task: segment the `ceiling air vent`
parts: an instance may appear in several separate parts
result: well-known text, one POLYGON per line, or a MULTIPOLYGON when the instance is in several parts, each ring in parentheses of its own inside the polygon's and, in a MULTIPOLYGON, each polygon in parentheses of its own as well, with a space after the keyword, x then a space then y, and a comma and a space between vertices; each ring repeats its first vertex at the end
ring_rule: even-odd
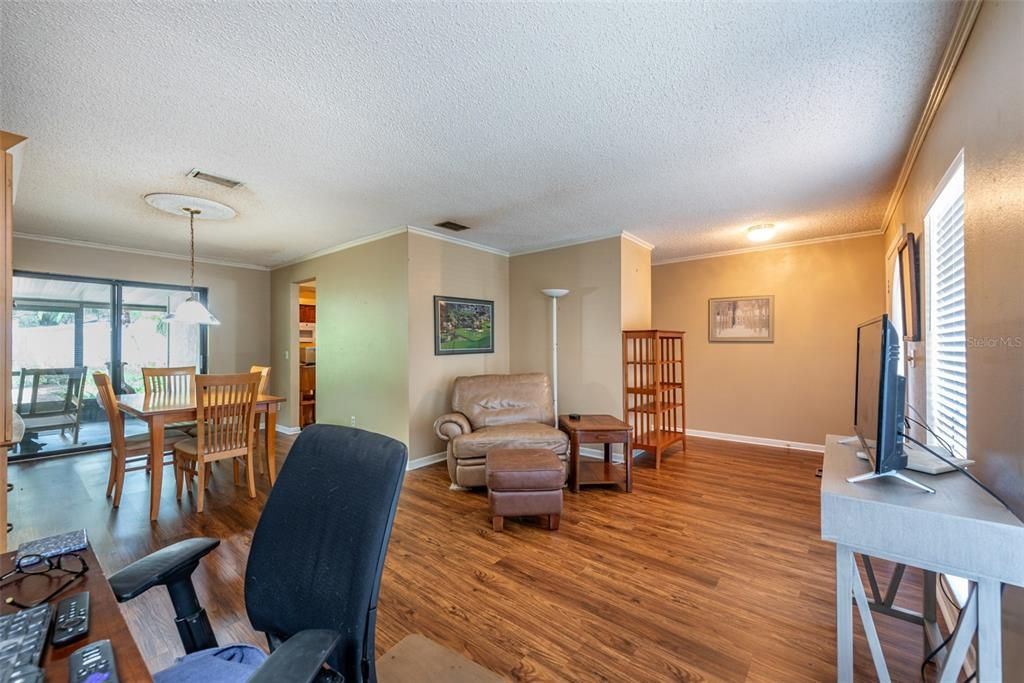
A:
POLYGON ((470 229, 469 227, 452 221, 445 221, 434 225, 437 227, 446 229, 457 232, 465 231, 470 229))
POLYGON ((219 185, 231 189, 237 188, 243 184, 242 182, 204 172, 198 169, 192 169, 188 174, 189 177, 219 185))

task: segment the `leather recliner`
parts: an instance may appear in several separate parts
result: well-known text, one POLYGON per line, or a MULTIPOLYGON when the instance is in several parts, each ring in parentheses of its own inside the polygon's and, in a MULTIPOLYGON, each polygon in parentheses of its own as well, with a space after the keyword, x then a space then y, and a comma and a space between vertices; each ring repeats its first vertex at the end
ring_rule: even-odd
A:
POLYGON ((505 375, 482 375, 455 378, 452 394, 452 412, 439 417, 433 425, 438 437, 447 442, 447 463, 453 489, 486 486, 486 453, 496 448, 539 448, 551 450, 560 458, 567 475, 569 436, 552 425, 554 421, 553 395, 548 377, 542 373, 505 375))

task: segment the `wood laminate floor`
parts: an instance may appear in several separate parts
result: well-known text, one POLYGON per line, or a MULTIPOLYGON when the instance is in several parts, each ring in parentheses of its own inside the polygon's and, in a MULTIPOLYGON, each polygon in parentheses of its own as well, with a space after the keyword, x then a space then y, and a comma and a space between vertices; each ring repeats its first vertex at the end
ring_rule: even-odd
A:
MULTIPOLYGON (((377 647, 381 654, 409 633, 421 633, 510 679, 524 681, 697 681, 820 682, 834 680, 834 547, 819 540, 819 455, 691 438, 688 452, 669 452, 659 473, 645 456, 637 461, 633 495, 611 488, 591 488, 578 495, 567 493, 560 531, 548 532, 536 521, 507 520, 505 533, 492 532, 484 492, 451 491, 443 463, 407 473, 388 555, 379 604, 377 647)), ((105 571, 110 572, 159 547, 195 535, 216 536, 224 541, 196 573, 197 588, 221 641, 265 642, 248 626, 242 595, 243 574, 252 530, 268 491, 265 477, 254 501, 232 484, 229 466, 218 467, 207 496, 207 513, 198 516, 189 497, 180 505, 173 499, 173 476, 166 472, 159 523, 149 525, 147 479, 143 472, 129 472, 121 509, 113 511, 104 495, 109 455, 98 453, 12 465, 10 478, 17 488, 10 498, 13 548, 21 541, 85 525, 105 571)), ((165 592, 156 589, 122 607, 152 671, 168 665, 181 652, 165 592)), ((876 617, 894 681, 918 681, 922 645, 919 627, 888 618, 876 617)), ((856 648, 856 680, 875 680, 866 642, 859 633, 856 648)), ((919 607, 921 572, 909 569, 900 604, 919 607)), ((280 457, 286 453, 292 438, 279 438, 280 457)))

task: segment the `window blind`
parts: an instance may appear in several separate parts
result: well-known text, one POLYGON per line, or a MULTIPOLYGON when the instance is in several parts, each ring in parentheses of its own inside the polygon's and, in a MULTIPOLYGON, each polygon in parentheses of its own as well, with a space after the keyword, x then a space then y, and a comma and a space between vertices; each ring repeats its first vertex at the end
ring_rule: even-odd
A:
POLYGON ((928 416, 932 428, 952 446, 957 456, 967 457, 967 385, 964 229, 964 173, 962 157, 958 157, 938 195, 926 214, 925 223, 928 252, 928 316, 926 373, 928 416))

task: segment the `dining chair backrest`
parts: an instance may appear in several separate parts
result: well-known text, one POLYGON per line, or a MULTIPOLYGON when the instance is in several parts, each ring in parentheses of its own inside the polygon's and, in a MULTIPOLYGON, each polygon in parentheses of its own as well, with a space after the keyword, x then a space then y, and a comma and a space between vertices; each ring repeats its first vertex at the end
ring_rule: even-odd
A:
POLYGON ((253 365, 249 368, 251 373, 260 373, 261 377, 258 389, 258 394, 266 394, 268 389, 271 366, 263 366, 253 365))
POLYGON ((253 447, 253 431, 255 407, 260 379, 259 372, 221 375, 199 375, 195 377, 197 422, 197 440, 200 452, 207 455, 215 454, 224 457, 243 454, 253 447))
POLYGON ((120 417, 115 394, 110 376, 103 372, 98 371, 93 374, 99 400, 108 420, 112 447, 115 451, 119 450, 124 442, 124 425, 120 417))
POLYGON ((143 367, 142 371, 145 394, 153 394, 157 393, 169 396, 182 397, 191 396, 194 388, 194 382, 196 375, 196 369, 193 365, 184 367, 173 367, 163 368, 143 367))

